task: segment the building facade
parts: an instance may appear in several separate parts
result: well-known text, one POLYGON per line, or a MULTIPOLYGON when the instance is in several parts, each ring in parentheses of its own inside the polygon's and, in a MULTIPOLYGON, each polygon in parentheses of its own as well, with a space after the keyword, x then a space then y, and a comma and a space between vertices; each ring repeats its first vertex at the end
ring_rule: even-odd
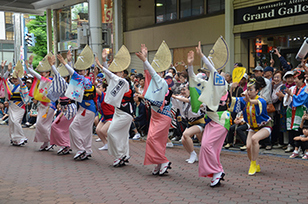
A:
POLYGON ((234 21, 233 28, 235 61, 243 62, 243 64, 250 68, 250 70, 259 64, 263 67, 269 65, 269 61, 272 57, 275 61, 275 67, 279 68, 280 64, 276 55, 269 53, 275 46, 283 56, 295 67, 300 63, 294 59, 297 53, 304 40, 308 37, 307 27, 308 19, 308 1, 304 0, 267 0, 269 1, 257 0, 252 1, 246 0, 234 0, 233 4, 234 16, 234 21))
MULTIPOLYGON (((194 50, 200 40, 202 43, 202 49, 207 55, 219 36, 224 36, 225 30, 224 0, 155 0, 147 1, 131 0, 129 1, 122 1, 123 5, 123 33, 124 43, 131 53, 132 62, 130 68, 142 72, 143 68, 141 63, 134 53, 140 50, 140 45, 145 43, 149 51, 149 62, 153 60, 156 51, 163 40, 168 44, 173 56, 173 64, 178 64, 177 70, 180 71, 185 69, 183 62, 186 64, 187 54, 190 50, 194 50)), ((201 60, 196 56, 194 67, 196 69, 201 68, 201 60)))

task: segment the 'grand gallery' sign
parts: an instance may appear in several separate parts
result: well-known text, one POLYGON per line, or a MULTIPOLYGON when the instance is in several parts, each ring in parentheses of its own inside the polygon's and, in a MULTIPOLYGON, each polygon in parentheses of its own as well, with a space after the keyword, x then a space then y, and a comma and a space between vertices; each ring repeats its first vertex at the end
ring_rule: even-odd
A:
POLYGON ((308 13, 308 0, 282 0, 280 1, 274 2, 266 4, 263 4, 255 6, 238 9, 234 10, 234 25, 236 25, 248 23, 261 21, 274 19, 291 16, 297 15, 306 14, 308 13))

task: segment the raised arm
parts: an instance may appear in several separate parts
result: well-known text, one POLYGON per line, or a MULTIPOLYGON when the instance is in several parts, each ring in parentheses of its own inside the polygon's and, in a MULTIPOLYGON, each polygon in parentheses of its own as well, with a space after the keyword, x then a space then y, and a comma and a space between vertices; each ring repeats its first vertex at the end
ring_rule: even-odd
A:
POLYGON ((107 51, 105 48, 102 53, 103 65, 102 63, 103 67, 104 67, 108 69, 108 65, 106 60, 107 58, 107 51))
POLYGON ((215 67, 213 66, 206 56, 202 53, 201 46, 201 41, 199 41, 198 46, 197 48, 196 46, 196 51, 199 56, 200 56, 202 60, 210 71, 210 72, 215 71, 216 71, 215 67))
POLYGON ((1 77, 4 76, 4 68, 7 61, 2 61, 1 66, 2 70, 1 68, 1 77))
POLYGON ((147 55, 148 51, 146 46, 144 45, 146 44, 141 44, 141 51, 136 53, 135 53, 138 58, 144 62, 144 69, 149 71, 150 75, 152 76, 156 74, 156 72, 149 62, 147 60, 147 55))
POLYGON ((190 50, 192 51, 189 51, 187 58, 188 66, 188 74, 190 77, 195 76, 195 74, 193 70, 194 55, 194 51, 190 50))
POLYGON ((107 69, 102 65, 101 64, 99 61, 97 57, 96 56, 95 61, 96 63, 99 68, 103 70, 103 71, 109 78, 113 78, 114 76, 114 74, 107 69))
POLYGON ((61 63, 65 66, 68 71, 70 75, 73 75, 75 71, 74 70, 69 64, 67 64, 62 56, 63 55, 58 54, 57 57, 60 62, 61 63))
POLYGON ((10 71, 11 73, 12 67, 12 63, 9 63, 7 71, 6 71, 3 76, 6 80, 8 78, 10 71))
POLYGON ((32 61, 33 63, 33 56, 32 54, 29 58, 29 62, 27 59, 25 63, 28 70, 29 70, 30 74, 31 74, 38 79, 41 80, 41 75, 34 71, 33 68, 32 61))
POLYGON ((55 74, 58 74, 58 71, 56 67, 55 66, 55 56, 53 55, 52 57, 48 56, 48 61, 51 66, 52 70, 55 74))

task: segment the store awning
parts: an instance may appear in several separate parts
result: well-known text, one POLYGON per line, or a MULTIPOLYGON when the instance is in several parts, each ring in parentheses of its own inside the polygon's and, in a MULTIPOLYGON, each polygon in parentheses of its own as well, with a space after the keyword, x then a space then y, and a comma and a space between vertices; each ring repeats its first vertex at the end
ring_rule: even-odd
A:
POLYGON ((87 1, 85 0, 0 0, 0 11, 10 12, 19 13, 23 13, 39 15, 43 15, 47 8, 48 9, 58 9, 76 4, 79 3, 87 1))

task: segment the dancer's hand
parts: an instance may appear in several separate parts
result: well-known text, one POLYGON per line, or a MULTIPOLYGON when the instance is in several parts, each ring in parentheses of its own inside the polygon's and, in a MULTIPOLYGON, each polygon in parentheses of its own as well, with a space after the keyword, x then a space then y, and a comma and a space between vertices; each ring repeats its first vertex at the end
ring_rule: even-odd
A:
POLYGON ((1 66, 3 69, 7 61, 2 61, 1 66))
POLYGON ((67 52, 67 58, 68 62, 71 62, 72 60, 72 54, 70 50, 67 52))
POLYGON ((12 63, 10 62, 8 66, 8 71, 11 72, 12 68, 12 63))
POLYGON ((54 65, 55 65, 55 57, 53 54, 52 56, 48 56, 47 58, 49 63, 51 66, 54 65))
POLYGON ((199 41, 198 46, 197 48, 196 46, 196 53, 202 58, 204 56, 202 52, 201 45, 201 41, 199 41))
POLYGON ((57 57, 61 64, 62 63, 64 65, 66 65, 67 64, 61 54, 58 54, 57 57))
POLYGON ((108 50, 104 49, 103 48, 102 55, 103 62, 106 62, 107 56, 107 51, 108 50))
POLYGON ((187 58, 187 62, 189 66, 192 66, 194 61, 194 51, 190 50, 192 51, 189 51, 187 58))
POLYGON ((146 46, 144 45, 146 44, 141 44, 141 53, 145 56, 143 57, 147 58, 148 51, 146 46))

